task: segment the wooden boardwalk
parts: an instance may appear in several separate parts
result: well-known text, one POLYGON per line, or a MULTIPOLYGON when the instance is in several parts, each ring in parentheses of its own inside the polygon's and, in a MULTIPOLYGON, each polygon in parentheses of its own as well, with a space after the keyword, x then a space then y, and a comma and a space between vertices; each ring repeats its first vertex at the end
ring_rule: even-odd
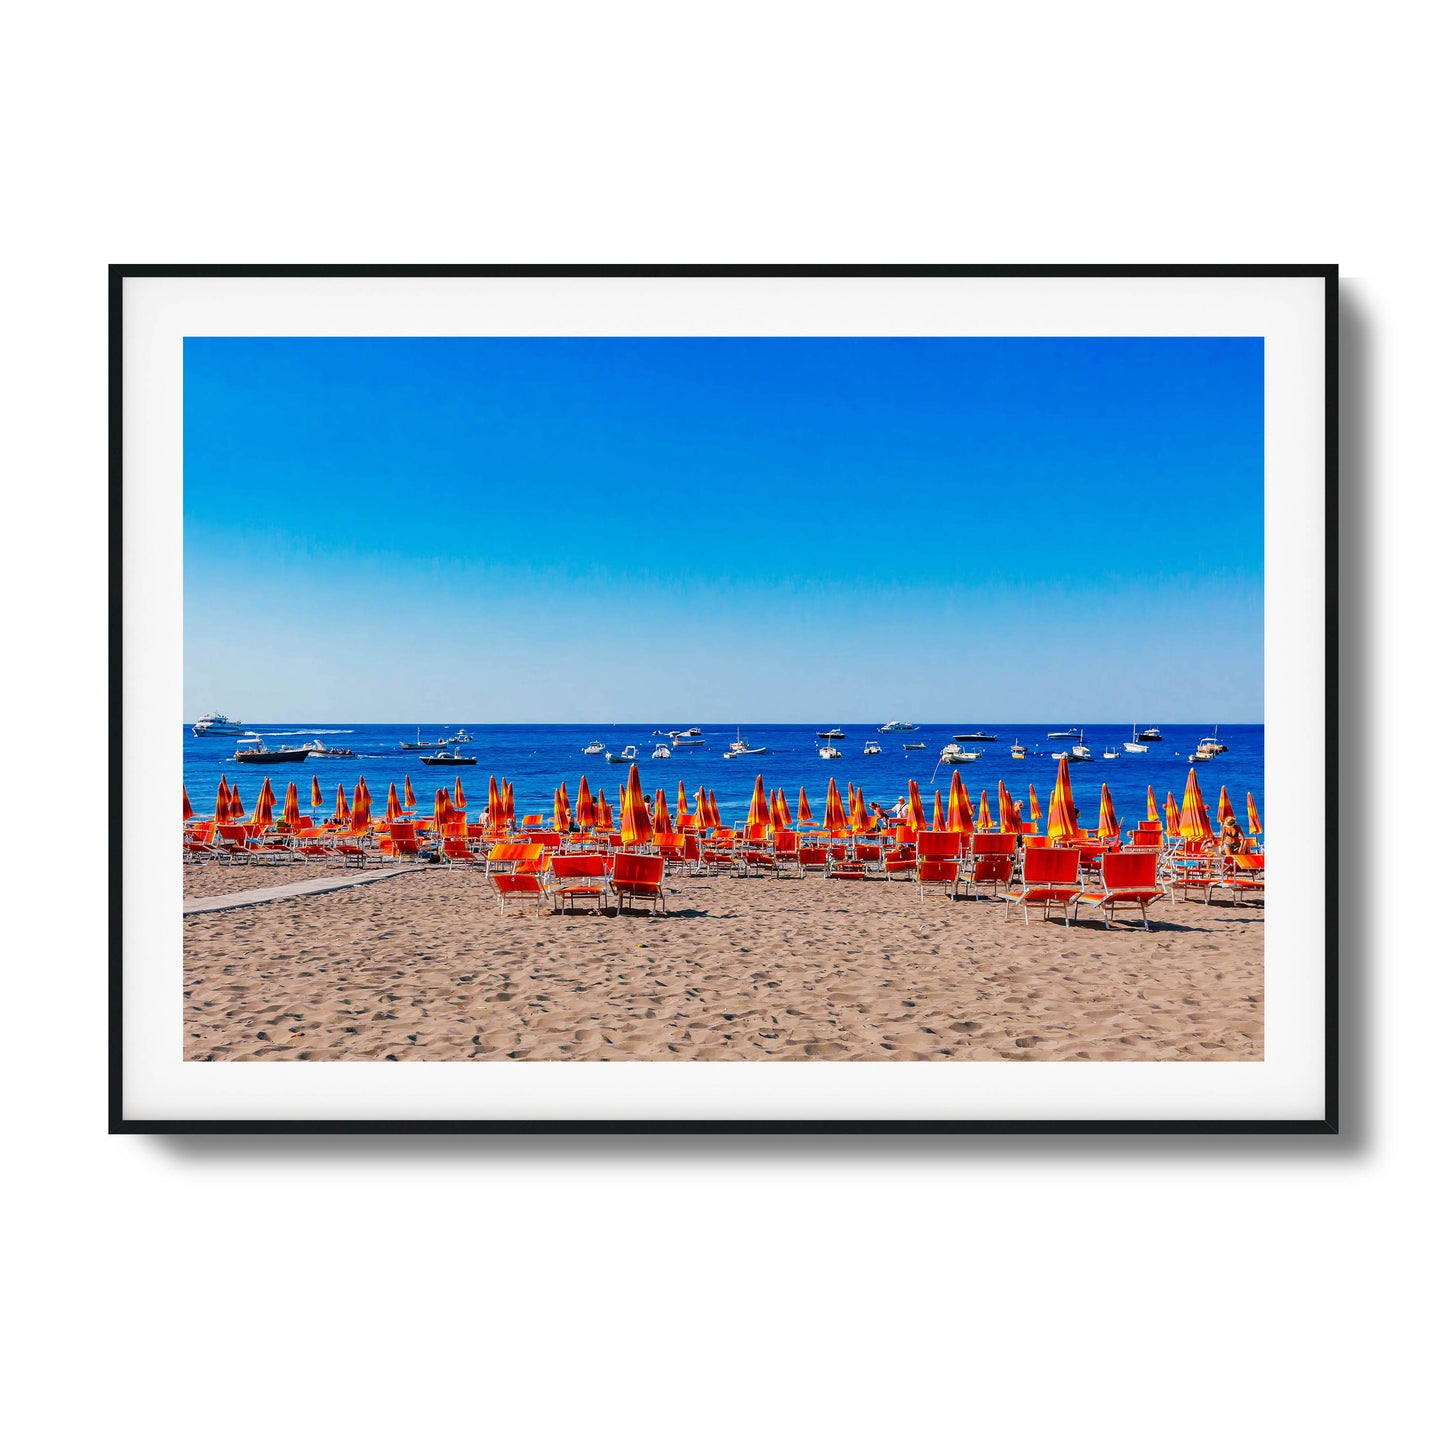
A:
POLYGON ((363 885, 402 874, 428 871, 422 867, 409 865, 372 871, 358 869, 346 876, 314 878, 292 883, 222 895, 194 898, 183 901, 183 915, 207 913, 257 905, 288 898, 317 894, 363 885))

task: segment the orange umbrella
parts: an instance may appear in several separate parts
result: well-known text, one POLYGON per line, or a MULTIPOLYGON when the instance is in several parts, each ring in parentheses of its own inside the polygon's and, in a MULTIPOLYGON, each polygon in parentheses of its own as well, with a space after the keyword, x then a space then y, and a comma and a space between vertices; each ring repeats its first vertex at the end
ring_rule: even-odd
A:
POLYGON ((956 833, 967 834, 974 832, 974 825, 971 806, 966 789, 962 783, 960 772, 955 768, 951 782, 948 815, 948 830, 956 833))
POLYGON ((947 819, 943 804, 941 790, 935 790, 932 826, 932 831, 947 831, 947 819))
POLYGON ((769 821, 763 783, 762 775, 757 775, 746 821, 749 828, 766 826, 769 821))
POLYGON ((1078 823, 1077 810, 1074 803, 1068 761, 1067 757, 1060 759, 1056 779, 1050 800, 1047 830, 1048 837, 1056 841, 1083 841, 1087 836, 1078 823))
POLYGON ((677 825, 680 830, 691 821, 684 784, 679 778, 677 797, 677 825))
POLYGON ((793 822, 783 789, 779 789, 777 796, 778 811, 781 828, 786 831, 792 831, 793 822))
POLYGON ((1166 793, 1165 822, 1165 832, 1172 836, 1178 836, 1180 827, 1180 809, 1171 791, 1166 793))
POLYGON ((1030 821, 1037 822, 1043 819, 1045 815, 1037 795, 1034 785, 1030 782, 1028 791, 1029 797, 1030 821))
POLYGON ((283 820, 289 827, 294 828, 300 825, 300 815, 299 794, 296 783, 293 781, 288 783, 286 791, 283 809, 283 820))
POLYGON ((456 776, 454 782, 453 798, 458 811, 465 811, 467 802, 460 776, 456 776))
POLYGON ((844 813, 841 797, 837 789, 835 779, 829 778, 825 806, 824 827, 830 831, 844 831, 847 826, 847 819, 844 813))
POLYGON ((557 797, 558 806, 554 807, 554 823, 559 831, 569 831, 572 819, 572 808, 564 780, 559 786, 557 797))
POLYGON ((705 828, 710 827, 706 793, 703 787, 699 786, 694 800, 693 813, 697 828, 705 828))
POLYGON ((349 819, 349 810, 343 785, 338 783, 337 788, 333 821, 346 823, 349 819))
POLYGON ((311 805, 313 809, 321 809, 324 805, 324 798, 316 775, 313 775, 311 787, 311 805))
POLYGON ((1097 834, 1101 838, 1119 838, 1120 831, 1110 793, 1107 783, 1102 783, 1097 834))
POLYGON ((488 790, 488 813, 489 827, 500 828, 504 823, 504 813, 502 795, 494 774, 489 777, 488 790))
POLYGON ((800 785, 798 800, 797 819, 800 824, 809 823, 815 821, 804 788, 800 785))
POLYGON ((621 837, 624 845, 634 845, 645 844, 651 839, 653 830, 641 784, 637 766, 634 762, 630 767, 627 783, 624 791, 621 821, 621 837))
POLYGON ((604 831, 610 830, 613 825, 612 814, 606 797, 605 788, 599 788, 594 804, 596 821, 594 827, 604 831))
POLYGON ((193 810, 190 804, 187 791, 183 784, 183 822, 190 819, 193 815, 193 810))
POLYGON ((993 827, 993 821, 989 806, 988 796, 986 788, 981 790, 980 804, 977 817, 977 830, 984 833, 993 827))
POLYGON ((849 827, 856 833, 867 832, 871 826, 871 822, 861 788, 854 790, 850 783, 850 791, 852 795, 852 803, 849 821, 849 827))
POLYGON ((579 781, 575 815, 578 828, 591 829, 597 825, 597 811, 585 775, 579 781))
POLYGON ((1159 822, 1160 818, 1152 784, 1148 786, 1147 793, 1146 821, 1159 822))
POLYGON ((355 790, 350 815, 350 826, 353 831, 365 831, 370 825, 370 804, 364 790, 364 782, 359 782, 355 790))
POLYGON ((1235 817, 1234 810, 1228 796, 1225 786, 1221 784, 1215 820, 1222 830, 1227 820, 1235 817))
POLYGON ((250 821, 254 824, 262 826, 269 826, 271 821, 269 800, 270 792, 270 778, 263 778, 262 786, 258 794, 257 804, 253 810, 250 821))
POLYGON ((223 773, 218 786, 214 815, 217 824, 222 824, 227 822, 231 814, 231 796, 230 787, 223 773))
POLYGON ((445 827, 450 820, 451 812, 450 798, 445 789, 438 788, 435 795, 434 806, 434 825, 439 829, 445 827))
POLYGON ((916 830, 924 830, 927 825, 920 793, 916 780, 910 779, 908 783, 908 806, 905 818, 907 825, 916 830))
POLYGON ((407 809, 415 809, 417 805, 414 790, 409 775, 405 775, 404 782, 403 800, 404 804, 407 809))
POLYGON ((385 813, 386 822, 390 823, 402 815, 402 808, 394 782, 389 784, 385 813))
POLYGON ((653 814, 654 826, 659 832, 671 833, 673 829, 664 788, 660 787, 656 791, 653 814))
POLYGON ((1248 832, 1252 835, 1262 834, 1262 823, 1251 791, 1247 795, 1247 808, 1248 832))
POLYGON ((504 825, 510 828, 515 826, 515 801, 513 785, 504 777, 501 783, 501 803, 504 825))
POLYGON ((358 785, 361 791, 361 795, 369 810, 372 799, 367 785, 363 776, 359 776, 359 780, 358 785))
POLYGON ((231 814, 233 819, 245 816, 245 810, 238 784, 232 790, 231 814))
POLYGON ((1207 815, 1195 769, 1191 768, 1188 777, 1180 817, 1179 835, 1186 839, 1214 838, 1214 833, 1207 815))

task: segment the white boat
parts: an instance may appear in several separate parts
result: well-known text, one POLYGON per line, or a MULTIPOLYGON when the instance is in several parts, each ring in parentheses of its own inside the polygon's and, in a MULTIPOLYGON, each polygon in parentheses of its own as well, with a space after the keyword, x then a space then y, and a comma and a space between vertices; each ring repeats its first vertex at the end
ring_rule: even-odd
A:
POLYGON ((1081 731, 1080 741, 1071 747, 1068 754, 1073 762, 1092 761, 1092 753, 1083 740, 1083 735, 1081 731))
POLYGON ((666 743, 658 743, 654 748, 651 754, 652 759, 657 760, 664 760, 669 759, 672 755, 671 750, 666 743))
POLYGON ((468 743, 474 740, 472 736, 463 728, 459 728, 450 738, 446 739, 447 744, 454 745, 464 743, 468 743))
POLYGON ((910 750, 924 750, 927 746, 926 742, 918 741, 920 742, 910 742, 902 744, 905 751, 910 750))
POLYGON ((1048 740, 1065 740, 1082 736, 1080 728, 1073 728, 1057 731, 1048 732, 1046 736, 1048 740))
POLYGON ((698 726, 694 726, 687 729, 678 731, 672 735, 677 737, 698 738, 702 738, 702 730, 698 726))
POLYGON ((1110 750, 1106 748, 1103 754, 1103 759, 1110 760, 1117 759, 1120 755, 1119 750, 1110 750))
POLYGON ((1146 754, 1149 746, 1140 740, 1141 736, 1136 725, 1133 730, 1133 734, 1131 740, 1123 745, 1126 752, 1137 754, 1146 754))
POLYGON ((882 753, 881 745, 876 740, 870 740, 865 743, 862 751, 864 755, 877 755, 882 753))
POLYGON ((233 721, 223 714, 217 713, 207 713, 197 720, 192 729, 193 735, 200 737, 209 735, 246 736, 250 730, 233 721))
POLYGON ((762 755, 766 753, 766 747, 751 747, 746 739, 743 739, 739 730, 737 739, 729 744, 723 756, 725 760, 746 756, 762 755))
POLYGON ((702 747, 706 745, 705 740, 698 729, 689 729, 685 731, 672 732, 668 734, 672 748, 679 748, 702 747))
POLYGON ((594 741, 590 743, 582 750, 585 755, 599 755, 603 753, 604 747, 601 741, 594 741))
POLYGON ((940 755, 940 763, 944 765, 959 765, 978 761, 983 755, 983 751, 970 751, 955 742, 950 742, 944 746, 940 755))
POLYGON ((1196 749, 1190 756, 1189 761, 1192 763, 1208 761, 1229 750, 1219 738, 1216 730, 1216 735, 1207 736, 1201 739, 1196 749))
POLYGON ((319 739, 315 739, 307 746, 308 756, 313 757, 350 757, 354 755, 352 750, 344 747, 331 747, 319 739))
POLYGON ((830 761, 840 759, 842 755, 841 751, 834 746, 826 744, 818 750, 820 758, 830 761))
POLYGON ((623 748, 617 755, 609 751, 605 753, 606 762, 610 764, 629 764, 638 761, 638 751, 635 745, 628 745, 623 748))
POLYGON ((891 720, 880 726, 880 731, 887 733, 910 732, 917 730, 917 726, 911 723, 895 720, 891 720))
POLYGON ((820 739, 827 740, 840 740, 845 738, 846 734, 839 728, 833 728, 828 730, 819 732, 815 735, 820 739))
POLYGON ((1022 760, 1026 758, 1027 754, 1027 749, 1017 738, 1010 748, 1010 752, 1012 760, 1022 760))

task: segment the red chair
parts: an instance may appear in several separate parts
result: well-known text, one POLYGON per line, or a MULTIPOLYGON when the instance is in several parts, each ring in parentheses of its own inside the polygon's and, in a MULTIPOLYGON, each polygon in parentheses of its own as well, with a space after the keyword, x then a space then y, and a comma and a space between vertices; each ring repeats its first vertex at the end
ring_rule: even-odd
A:
POLYGON ((379 838, 378 845, 381 852, 395 859, 419 857, 419 846, 416 838, 415 825, 410 823, 395 822, 391 825, 388 836, 379 838))
POLYGON ((1158 857, 1152 850, 1105 853, 1102 862, 1102 889, 1081 892, 1074 902, 1074 918, 1076 922, 1080 904, 1105 910, 1106 927, 1112 926, 1113 910, 1118 906, 1139 906, 1144 929, 1148 931, 1147 906, 1165 896, 1157 878, 1158 857))
POLYGON ((956 900, 961 864, 961 849, 963 834, 932 830, 919 832, 916 847, 915 880, 919 887, 919 895, 921 900, 928 886, 942 886, 948 891, 950 898, 956 900))
POLYGON ((798 850, 798 860, 800 873, 811 871, 827 872, 829 864, 829 852, 826 846, 811 846, 801 845, 798 850))
POLYGON ((446 836, 441 841, 441 861, 450 867, 460 864, 468 866, 480 864, 484 861, 472 852, 468 839, 464 836, 446 836))
POLYGON ((1227 891, 1231 893, 1231 903, 1237 903, 1240 897, 1252 894, 1264 902, 1265 872, 1264 853, 1233 853, 1226 856, 1219 876, 1208 883, 1205 889, 1205 903, 1210 903, 1213 891, 1227 891))
POLYGON ((784 869, 796 870, 800 877, 802 872, 799 860, 800 850, 797 832, 786 830, 780 830, 775 834, 773 842, 773 854, 775 873, 780 876, 784 869))
POLYGON ((486 876, 508 875, 516 872, 538 871, 538 865, 545 857, 547 849, 540 843, 530 842, 495 843, 488 853, 485 862, 486 876))
POLYGON ((1030 905, 1042 905, 1046 922, 1051 906, 1057 903, 1061 906, 1066 927, 1069 923, 1067 907, 1083 891, 1079 880, 1080 850, 1075 848, 1027 849, 1023 855, 1023 872, 1021 885, 1004 893, 1006 921, 1011 904, 1017 902, 1023 907, 1026 925, 1030 905))
POLYGON ((489 882, 501 901, 500 911, 504 916, 508 897, 522 896, 534 898, 535 912, 539 917, 541 902, 548 892, 544 872, 536 870, 488 874, 489 882))
POLYGON ((607 902, 609 858, 601 853, 585 854, 557 854, 551 861, 551 883, 548 892, 556 913, 559 900, 564 909, 569 909, 572 900, 578 898, 594 900, 600 913, 607 902))
POLYGON ((912 880, 916 872, 918 857, 916 844, 905 844, 884 852, 882 867, 885 878, 901 877, 906 880, 912 880))
POLYGON ((660 904, 666 914, 665 891, 663 885, 664 860, 660 856, 622 853, 614 857, 611 884, 619 913, 630 900, 641 899, 651 900, 654 916, 660 904))

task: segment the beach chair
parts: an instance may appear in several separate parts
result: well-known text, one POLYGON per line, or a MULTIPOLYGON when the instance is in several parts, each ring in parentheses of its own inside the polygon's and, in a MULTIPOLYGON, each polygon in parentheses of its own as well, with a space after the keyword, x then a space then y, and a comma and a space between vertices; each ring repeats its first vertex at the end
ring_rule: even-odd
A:
POLYGON ((415 825, 410 823, 394 822, 386 835, 378 837, 378 848, 382 854, 395 860, 406 858, 415 858, 419 856, 419 847, 416 837, 415 825))
POLYGON ((754 828, 748 830, 739 853, 739 863, 742 876, 747 878, 755 869, 759 877, 765 872, 770 872, 776 877, 777 868, 772 841, 767 835, 766 829, 754 828))
POLYGON ((775 834, 773 842, 773 855, 775 874, 781 876, 784 869, 795 870, 798 877, 802 872, 799 862, 799 842, 797 832, 782 829, 775 834))
POLYGON ((1102 859, 1102 885, 1101 889, 1081 892, 1074 902, 1074 918, 1077 922, 1079 906, 1104 909, 1106 928, 1111 926, 1114 909, 1120 906, 1139 906, 1144 929, 1148 932, 1147 906, 1165 896, 1158 882, 1158 857, 1154 850, 1108 852, 1102 859))
POLYGON ((609 888, 609 867, 612 859, 602 853, 553 855, 550 865, 551 880, 546 891, 552 902, 553 911, 557 912, 559 903, 569 912, 573 899, 590 899, 595 901, 599 914, 606 905, 609 888))
POLYGON ((1167 870, 1163 880, 1171 902, 1188 901, 1190 889, 1197 889, 1208 899, 1211 884, 1221 877, 1221 862, 1212 840, 1188 839, 1169 856, 1167 870))
POLYGON ((1232 905, 1242 896, 1256 896, 1263 904, 1265 881, 1264 853, 1230 853, 1223 859, 1219 875, 1209 881, 1205 888, 1205 903, 1209 903, 1215 890, 1230 892, 1232 905))
POLYGON ((813 871, 827 873, 829 864, 829 851, 827 847, 814 844, 798 846, 798 861, 800 875, 813 871))
POLYGON ((504 916, 508 898, 529 897, 533 899, 535 916, 540 916, 541 903, 548 893, 546 873, 540 869, 531 868, 505 873, 492 873, 488 875, 488 881, 500 900, 500 913, 504 916))
POLYGON ((684 860, 685 836, 680 832, 654 832, 653 841, 659 854, 664 860, 665 867, 670 867, 675 871, 680 871, 684 860))
POLYGON ((543 844, 532 842, 509 842, 493 844, 484 861, 485 873, 489 877, 510 875, 519 872, 535 872, 546 857, 547 850, 543 844))
POLYGON ((533 814, 531 815, 524 815, 521 820, 521 827, 525 829, 536 828, 542 827, 544 820, 542 814, 533 814))
POLYGON ((188 828, 183 835, 183 862, 201 862, 221 859, 222 853, 214 841, 215 824, 211 821, 205 821, 188 828))
POLYGON ((620 853, 613 860, 611 885, 619 913, 633 899, 651 900, 654 916, 660 906, 666 914, 665 891, 663 885, 664 860, 660 856, 620 853))
POLYGON ((440 839, 440 861, 448 867, 482 865, 485 861, 473 852, 469 841, 465 834, 449 833, 440 839))
POLYGON ((1003 893, 1005 904, 1005 921, 1013 902, 1023 907, 1025 924, 1029 921, 1029 905, 1042 906, 1046 922, 1053 904, 1060 904, 1066 928, 1069 924, 1068 906, 1083 890, 1079 881, 1080 850, 1075 848, 1028 849, 1023 855, 1021 884, 1003 893))
POLYGON ((919 832, 916 847, 915 881, 918 885, 921 901, 928 887, 941 887, 946 888, 951 900, 956 900, 961 866, 961 833, 928 831, 919 832))
POLYGON ((885 851, 882 860, 882 872, 887 879, 900 878, 906 881, 911 881, 915 878, 918 856, 916 840, 913 844, 903 844, 885 851))

